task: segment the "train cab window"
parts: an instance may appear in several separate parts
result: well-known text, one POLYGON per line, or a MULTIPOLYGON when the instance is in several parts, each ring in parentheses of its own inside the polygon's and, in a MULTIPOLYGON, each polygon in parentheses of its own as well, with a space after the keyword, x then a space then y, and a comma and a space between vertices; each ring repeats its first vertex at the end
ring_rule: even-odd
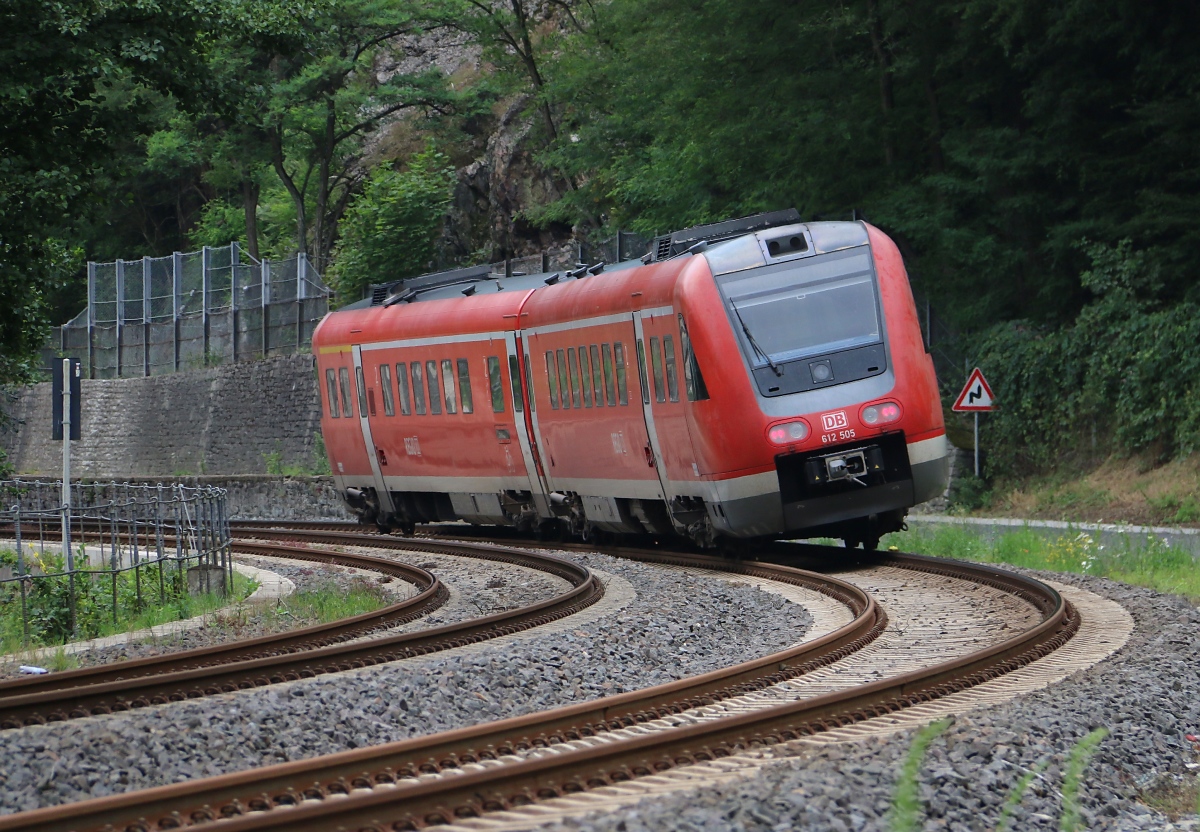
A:
POLYGON ((379 374, 384 406, 384 411, 386 416, 395 416, 394 398, 392 385, 390 365, 384 363, 379 366, 379 374))
POLYGON ((367 414, 367 402, 363 371, 361 366, 355 367, 356 375, 357 396, 359 407, 359 415, 365 417, 367 414))
POLYGON ((595 402, 597 407, 604 407, 604 386, 599 348, 596 344, 590 346, 593 387, 595 392, 595 402))
POLYGON ((457 368, 462 414, 469 414, 473 412, 473 398, 470 381, 469 372, 469 360, 461 358, 457 360, 457 368))
POLYGON ((551 349, 545 352, 548 383, 550 404, 552 409, 559 409, 559 393, 557 377, 557 370, 554 353, 551 349))
POLYGON ((651 365, 654 384, 654 388, 655 400, 660 403, 666 401, 666 393, 665 389, 661 350, 658 337, 655 336, 650 338, 651 365))
POLYGON ((334 368, 326 368, 327 395, 329 408, 329 414, 331 418, 339 418, 339 413, 337 383, 334 368))
POLYGON ((591 376, 587 347, 583 345, 577 349, 580 368, 582 393, 585 407, 592 407, 591 376))
POLYGON ((674 402, 679 402, 679 394, 675 351, 673 341, 673 335, 663 335, 663 343, 664 361, 669 401, 674 402))
POLYGON ((424 373, 422 365, 418 360, 411 363, 412 384, 413 390, 414 410, 417 415, 425 415, 426 409, 424 387, 424 373))
POLYGON ((624 406, 628 404, 627 383, 627 374, 626 370, 627 360, 627 354, 621 342, 615 342, 614 347, 614 355, 618 396, 620 405, 624 406))
POLYGON ((516 356, 509 356, 510 382, 511 380, 514 409, 515 413, 523 413, 523 394, 521 374, 518 360, 516 356))
POLYGON ((454 369, 453 362, 449 359, 445 359, 441 361, 442 380, 446 409, 447 414, 456 414, 457 406, 454 378, 454 369))
POLYGON ((650 404, 650 396, 646 366, 646 360, 644 343, 640 338, 636 345, 637 349, 639 381, 641 388, 643 403, 650 404))
POLYGON ((559 383, 560 395, 562 406, 566 409, 571 408, 571 401, 569 390, 567 363, 564 350, 560 349, 556 350, 557 362, 557 370, 559 383))
POLYGON ((707 400, 709 395, 699 368, 698 363, 692 348, 686 324, 681 313, 678 317, 680 328, 680 335, 686 392, 689 401, 707 400))
POLYGON ((489 381, 492 404, 494 413, 504 413, 504 402, 501 370, 499 358, 494 356, 487 359, 489 381))
POLYGON ((402 415, 411 415, 411 404, 408 380, 407 365, 401 362, 396 364, 396 373, 397 389, 399 397, 400 409, 402 415))
POLYGON ((567 351, 570 375, 571 391, 571 400, 573 408, 581 408, 581 403, 579 369, 576 352, 568 347, 567 351))
POLYGON ((438 377, 438 366, 437 362, 433 360, 426 361, 426 378, 429 401, 429 412, 433 415, 440 415, 442 411, 438 377))
POLYGON ((601 349, 603 357, 603 366, 604 386, 606 393, 608 406, 616 406, 616 401, 612 352, 611 346, 607 343, 601 345, 601 349))
POLYGON ((348 368, 342 366, 338 371, 340 386, 342 411, 345 417, 353 417, 353 412, 351 405, 350 377, 348 368))

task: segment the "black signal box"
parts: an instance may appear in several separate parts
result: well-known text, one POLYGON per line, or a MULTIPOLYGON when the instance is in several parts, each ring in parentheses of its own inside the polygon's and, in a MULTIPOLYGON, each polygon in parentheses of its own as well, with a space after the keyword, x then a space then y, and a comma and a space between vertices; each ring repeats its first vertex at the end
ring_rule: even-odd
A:
MULTIPOLYGON (((69 377, 70 389, 70 440, 81 440, 81 363, 79 359, 70 359, 69 377)), ((63 361, 55 359, 52 366, 52 440, 63 440, 63 361)))

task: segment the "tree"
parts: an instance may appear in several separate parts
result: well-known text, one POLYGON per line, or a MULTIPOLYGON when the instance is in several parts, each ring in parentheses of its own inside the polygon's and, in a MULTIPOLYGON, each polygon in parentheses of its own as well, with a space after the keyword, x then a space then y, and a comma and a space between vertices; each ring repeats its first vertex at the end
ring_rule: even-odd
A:
POLYGON ((442 225, 443 215, 450 201, 456 174, 448 159, 430 144, 425 151, 415 156, 402 172, 382 165, 374 170, 362 192, 351 203, 342 222, 342 235, 337 247, 331 284, 343 303, 358 299, 370 284, 387 282, 429 271, 435 254, 435 242, 442 225))
POLYGON ((0 230, 0 382, 9 383, 30 378, 45 329, 50 292, 78 262, 78 250, 54 236, 67 216, 89 195, 89 175, 103 164, 112 137, 137 122, 139 101, 117 102, 109 97, 122 84, 135 83, 189 97, 203 83, 199 68, 201 13, 187 0, 91 0, 9 0, 0 10, 0 230))

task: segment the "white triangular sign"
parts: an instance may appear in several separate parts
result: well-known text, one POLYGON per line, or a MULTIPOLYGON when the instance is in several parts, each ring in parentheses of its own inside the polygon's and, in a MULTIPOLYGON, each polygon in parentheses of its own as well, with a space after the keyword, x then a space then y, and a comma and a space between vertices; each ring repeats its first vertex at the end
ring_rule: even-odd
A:
POLYGON ((952 407, 952 411, 963 412, 985 412, 995 410, 994 395, 991 389, 979 368, 975 368, 970 375, 965 386, 952 407))

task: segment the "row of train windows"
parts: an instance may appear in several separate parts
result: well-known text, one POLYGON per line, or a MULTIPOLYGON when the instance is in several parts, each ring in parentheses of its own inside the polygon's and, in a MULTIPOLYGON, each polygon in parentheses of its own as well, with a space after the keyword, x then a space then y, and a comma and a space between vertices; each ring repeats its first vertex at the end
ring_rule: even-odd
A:
MULTIPOLYGON (((396 415, 397 393, 400 413, 406 415, 442 414, 444 405, 446 414, 472 413, 474 409, 468 359, 441 359, 439 383, 439 362, 434 360, 395 364, 396 386, 392 386, 392 372, 390 364, 381 364, 378 369, 385 416, 396 415)), ((333 368, 325 370, 330 417, 354 417, 351 399, 349 368, 341 367, 335 372, 333 368), (339 391, 341 404, 339 414, 339 391)), ((505 411, 500 359, 493 356, 485 359, 492 409, 496 414, 505 411)), ((360 415, 375 415, 374 391, 366 391, 362 368, 356 368, 357 394, 360 415)), ((522 385, 516 357, 509 358, 514 394, 514 407, 517 412, 522 412, 522 385)))

